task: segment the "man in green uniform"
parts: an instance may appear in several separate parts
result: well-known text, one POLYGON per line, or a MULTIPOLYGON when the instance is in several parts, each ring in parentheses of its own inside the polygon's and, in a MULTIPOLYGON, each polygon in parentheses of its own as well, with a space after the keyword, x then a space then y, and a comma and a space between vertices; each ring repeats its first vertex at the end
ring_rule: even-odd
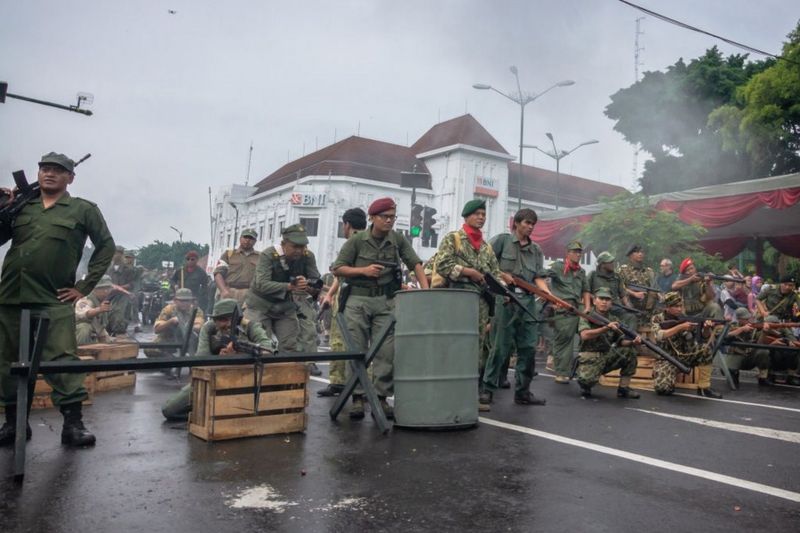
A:
MULTIPOLYGON (((34 316, 46 313, 50 320, 47 341, 42 353, 42 361, 77 360, 74 302, 90 293, 105 272, 114 253, 115 245, 101 213, 95 204, 68 194, 67 188, 74 180, 74 161, 62 154, 48 153, 40 160, 38 178, 41 196, 27 201, 10 228, 5 227, 0 235, 0 245, 11 239, 11 245, 5 257, 0 280, 0 402, 5 408, 6 422, 0 429, 0 445, 10 445, 15 441, 17 379, 10 376, 10 364, 18 360, 21 309, 30 309, 34 316), (76 282, 75 273, 88 235, 95 248, 90 261, 86 278, 76 282)), ((46 374, 45 378, 52 388, 51 398, 63 415, 62 443, 72 446, 94 445, 95 437, 83 426, 81 403, 88 396, 83 384, 85 374, 46 374)))
POLYGON ((200 309, 207 310, 208 302, 208 284, 209 278, 204 269, 198 266, 199 253, 191 249, 185 256, 185 265, 174 272, 171 281, 172 289, 176 291, 181 288, 187 288, 191 290, 198 303, 200 309))
POLYGON ((238 248, 225 251, 220 258, 214 270, 213 275, 217 290, 217 299, 235 298, 242 306, 248 290, 254 277, 259 258, 259 252, 253 248, 258 237, 255 229, 244 229, 241 234, 238 248))
POLYGON ((654 310, 658 297, 658 292, 642 290, 627 286, 633 284, 658 290, 655 273, 652 268, 645 266, 644 261, 645 254, 640 244, 632 244, 627 251, 628 263, 623 265, 619 269, 619 275, 625 287, 629 298, 630 306, 644 313, 638 322, 642 325, 646 324, 648 319, 654 310))
MULTIPOLYGON (((183 343, 192 313, 196 306, 196 300, 190 289, 185 288, 176 290, 173 302, 166 305, 162 310, 154 324, 155 343, 183 343)), ((145 354, 149 357, 172 357, 176 350, 159 349, 146 349, 145 354)), ((205 321, 203 311, 198 308, 192 327, 193 334, 197 334, 205 321)), ((190 342, 187 353, 191 355, 194 351, 194 344, 190 342)))
POLYGON ((793 322, 800 312, 800 294, 795 292, 796 286, 796 281, 794 277, 789 274, 780 278, 780 283, 778 287, 772 287, 762 290, 757 297, 756 304, 758 313, 762 318, 771 315, 778 317, 780 321, 793 322))
POLYGON ((282 233, 282 242, 278 245, 269 247, 261 252, 256 272, 246 297, 245 317, 260 324, 271 338, 273 334, 277 337, 279 350, 284 351, 298 351, 298 336, 300 332, 298 318, 298 307, 293 298, 293 292, 309 292, 313 290, 308 283, 308 279, 320 279, 314 254, 306 248, 309 242, 303 225, 297 224, 285 228, 282 233))
MULTIPOLYGON (((591 307, 589 287, 586 274, 579 262, 582 255, 582 244, 577 241, 573 241, 568 244, 565 260, 558 260, 552 263, 547 273, 550 279, 551 291, 554 295, 566 301, 575 307, 583 305, 583 311, 588 313, 591 307)), ((553 346, 554 366, 556 374, 555 382, 561 384, 568 384, 572 363, 574 342, 579 322, 579 316, 567 312, 559 308, 555 312, 552 322, 552 326, 554 333, 553 346)))
MULTIPOLYGON (((484 372, 482 386, 483 391, 482 400, 491 403, 493 394, 499 387, 512 352, 512 345, 516 346, 517 360, 515 371, 515 388, 514 403, 522 405, 545 405, 545 400, 534 396, 529 390, 534 373, 534 359, 539 333, 538 324, 527 314, 516 306, 506 305, 502 296, 497 296, 495 300, 495 312, 490 333, 493 339, 484 372)), ((525 208, 520 210, 514 215, 513 232, 500 234, 491 240, 490 246, 497 260, 503 281, 513 287, 514 275, 527 282, 536 284, 539 289, 549 292, 546 282, 546 272, 543 265, 544 258, 542 250, 530 237, 538 218, 534 210, 525 208)), ((519 289, 513 289, 518 297, 532 314, 538 313, 535 297, 519 289)))
MULTIPOLYGON (((339 311, 339 294, 341 286, 341 279, 336 276, 321 304, 322 308, 331 307, 330 347, 331 351, 345 351, 346 347, 338 323, 335 318, 339 311)), ((346 382, 346 361, 331 361, 329 368, 329 386, 317 392, 317 396, 324 397, 338 396, 342 391, 346 382)), ((350 208, 342 215, 343 231, 346 239, 365 229, 367 224, 367 215, 361 208, 350 208)))
POLYGON ((591 389, 599 380, 601 375, 616 369, 620 369, 620 379, 616 397, 638 399, 640 394, 630 389, 631 378, 636 373, 637 359, 635 352, 628 347, 641 344, 641 338, 637 336, 634 340, 626 339, 618 327, 622 319, 612 312, 613 294, 607 287, 599 287, 594 292, 594 312, 610 321, 608 325, 600 326, 591 323, 584 318, 580 319, 578 329, 581 341, 579 351, 579 363, 577 377, 583 399, 591 397, 591 389))
MULTIPOLYGON (((758 384, 762 386, 769 386, 773 384, 769 381, 770 361, 770 355, 769 350, 729 346, 726 353, 727 361, 734 383, 739 386, 739 370, 745 370, 758 369, 758 384)), ((762 333, 750 324, 752 316, 747 308, 738 308, 735 312, 737 327, 730 330, 726 337, 724 342, 736 341, 750 343, 759 343, 762 333)))
MULTIPOLYGON (((651 323, 653 337, 662 348, 690 367, 699 367, 698 387, 697 394, 708 398, 719 398, 723 396, 711 388, 711 363, 714 355, 710 348, 713 332, 713 322, 706 321, 699 331, 696 323, 686 321, 665 327, 664 322, 675 320, 685 312, 683 299, 678 292, 672 291, 664 296, 664 311, 653 316, 651 323)), ((671 364, 660 358, 654 363, 653 374, 655 392, 660 395, 669 395, 673 393, 678 370, 671 364)))
MULTIPOLYGON (((197 356, 220 355, 228 355, 236 352, 229 338, 231 334, 230 328, 233 315, 239 305, 235 299, 221 299, 215 303, 211 317, 200 329, 197 356)), ((162 408, 162 414, 168 421, 186 421, 192 408, 192 391, 191 384, 187 384, 175 395, 170 398, 162 408)), ((262 327, 256 322, 243 318, 240 323, 240 330, 247 340, 270 350, 274 349, 272 341, 262 327)))
MULTIPOLYGON (((390 198, 381 198, 374 201, 368 209, 371 225, 368 230, 359 232, 351 236, 343 246, 332 268, 334 275, 346 279, 349 285, 346 295, 340 290, 340 309, 344 314, 350 334, 359 351, 366 351, 377 335, 393 317, 395 303, 394 294, 401 289, 398 273, 401 261, 416 274, 424 288, 428 287, 427 280, 423 281, 422 262, 404 236, 392 228, 397 218, 395 202, 390 198), (387 267, 375 261, 395 263, 395 268, 387 267)), ((372 362, 374 385, 386 417, 393 418, 393 410, 385 400, 393 391, 394 334, 390 332, 372 362)), ((353 395, 353 404, 349 414, 351 419, 360 419, 364 417, 363 389, 357 388, 353 395)), ((351 372, 349 364, 347 370, 348 377, 351 372)))
POLYGON ((716 296, 711 278, 700 276, 691 258, 686 257, 681 263, 679 269, 680 275, 672 285, 672 289, 680 294, 686 314, 692 316, 717 319, 723 319, 723 312, 720 305, 716 303, 716 296))
MULTIPOLYGON (((616 272, 614 266, 615 258, 609 251, 603 251, 596 258, 597 268, 589 274, 588 278, 589 290, 593 295, 600 288, 607 288, 611 294, 612 300, 612 305, 622 305, 631 307, 625 285, 620 274, 616 272)), ((613 312, 617 315, 623 316, 624 314, 618 309, 613 312)))
POLYGON ((130 322, 138 320, 138 313, 136 309, 134 287, 138 274, 133 263, 135 258, 132 252, 123 249, 119 254, 122 247, 118 247, 114 257, 121 255, 119 262, 111 265, 108 271, 112 282, 119 289, 111 293, 110 299, 112 308, 107 319, 109 333, 113 335, 125 335, 130 322))
POLYGON ((108 299, 114 287, 109 276, 104 275, 89 295, 77 301, 75 308, 76 324, 76 340, 78 346, 89 344, 109 342, 109 335, 107 329, 108 316, 113 306, 108 299))

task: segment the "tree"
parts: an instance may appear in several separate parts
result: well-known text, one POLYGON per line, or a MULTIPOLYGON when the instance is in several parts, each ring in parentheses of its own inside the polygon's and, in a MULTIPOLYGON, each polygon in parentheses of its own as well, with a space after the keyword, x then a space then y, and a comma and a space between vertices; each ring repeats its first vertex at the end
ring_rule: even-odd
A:
POLYGON ((177 267, 183 264, 186 253, 192 250, 196 251, 201 257, 208 254, 209 249, 208 245, 201 245, 190 241, 186 242, 181 242, 175 241, 171 244, 156 240, 155 242, 140 248, 137 258, 137 263, 149 269, 160 269, 162 266, 162 261, 171 261, 177 267))
POLYGON ((766 69, 756 74, 737 89, 734 101, 720 107, 709 115, 709 125, 718 130, 725 150, 731 153, 746 154, 755 169, 763 176, 781 175, 800 171, 800 83, 800 24, 787 36, 789 41, 784 43, 782 57, 787 59, 774 62, 766 69))
POLYGON ((720 258, 704 253, 697 240, 707 231, 699 225, 689 225, 680 220, 675 213, 655 209, 644 194, 625 193, 603 201, 604 207, 602 212, 597 215, 579 231, 578 238, 598 254, 603 251, 610 251, 620 263, 625 262, 625 254, 630 245, 635 243, 642 246, 646 255, 646 263, 657 271, 657 267, 661 259, 667 257, 677 264, 686 256, 690 256, 700 269, 721 272, 725 271, 724 264, 720 258))
POLYGON ((644 193, 652 194, 754 178, 752 165, 746 153, 723 150, 722 139, 716 130, 708 126, 708 117, 717 108, 733 101, 738 88, 769 66, 772 62, 747 62, 747 55, 734 55, 724 58, 717 48, 713 47, 702 56, 686 64, 681 58, 664 72, 656 71, 646 72, 640 81, 612 95, 610 104, 606 107, 605 114, 616 122, 614 129, 622 134, 627 141, 639 145, 654 158, 645 164, 640 182, 644 193))

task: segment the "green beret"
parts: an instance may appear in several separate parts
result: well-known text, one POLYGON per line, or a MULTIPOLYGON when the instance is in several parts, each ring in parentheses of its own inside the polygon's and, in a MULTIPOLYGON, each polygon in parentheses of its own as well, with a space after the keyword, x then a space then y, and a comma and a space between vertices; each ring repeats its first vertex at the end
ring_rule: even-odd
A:
POLYGON ((582 252, 583 248, 582 244, 580 241, 574 240, 575 241, 570 241, 567 246, 567 250, 581 250, 582 252))
POLYGON ((181 288, 176 290, 174 298, 176 300, 193 300, 194 296, 191 289, 185 288, 181 288))
POLYGON ((111 277, 108 275, 103 275, 98 283, 96 284, 95 289, 98 289, 109 288, 113 287, 113 283, 111 277))
POLYGON ((612 295, 611 292, 608 287, 600 287, 594 291, 594 296, 596 297, 603 298, 612 299, 612 295))
POLYGON ((612 263, 615 261, 615 257, 609 252, 608 251, 604 251, 597 256, 597 262, 598 264, 603 263, 612 263))
POLYGON ((306 245, 309 243, 305 228, 300 224, 294 224, 284 229, 282 233, 283 239, 297 245, 306 245))
POLYGON ((683 300, 681 296, 678 292, 674 291, 669 291, 671 292, 667 292, 664 298, 664 304, 666 307, 675 306, 682 304, 683 300))
POLYGON ((46 164, 54 164, 60 166, 70 172, 74 171, 75 162, 71 159, 65 155, 53 152, 43 155, 39 163, 39 167, 46 164))
POLYGON ((211 318, 221 318, 227 316, 232 315, 238 307, 238 303, 236 299, 227 298, 229 299, 221 299, 215 303, 213 309, 213 313, 211 314, 211 318))
POLYGON ((465 204, 461 213, 462 217, 467 217, 474 213, 477 209, 486 209, 486 201, 482 199, 474 199, 469 201, 465 204))
POLYGON ((252 238, 252 239, 256 240, 258 239, 258 235, 256 231, 256 230, 249 228, 242 231, 241 236, 242 237, 252 238))

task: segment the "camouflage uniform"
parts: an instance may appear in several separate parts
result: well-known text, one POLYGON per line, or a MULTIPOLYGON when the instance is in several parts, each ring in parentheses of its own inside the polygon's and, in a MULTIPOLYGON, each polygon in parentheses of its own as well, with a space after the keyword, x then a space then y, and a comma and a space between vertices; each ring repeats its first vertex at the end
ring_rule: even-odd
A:
POLYGON ((779 287, 771 287, 761 291, 757 299, 763 303, 768 310, 768 314, 775 316, 781 321, 794 321, 793 305, 800 309, 800 295, 793 291, 785 295, 781 295, 779 287))
MULTIPOLYGON (((489 273, 499 279, 501 274, 498 262, 490 243, 482 241, 478 251, 472 246, 466 233, 462 228, 445 236, 437 252, 437 257, 435 268, 437 273, 448 279, 449 287, 470 290, 482 293, 479 303, 479 342, 482 347, 486 340, 486 327, 489 323, 490 317, 490 308, 487 298, 494 299, 492 295, 483 292, 483 286, 478 286, 465 277, 461 276, 461 272, 464 267, 469 267, 484 273, 489 273)), ((484 369, 488 353, 481 349, 480 360, 480 370, 484 369)))
MULTIPOLYGON (((655 289, 658 289, 655 279, 655 274, 652 268, 634 264, 625 264, 619 267, 618 272, 620 278, 625 287, 632 283, 638 285, 655 289)), ((639 322, 640 326, 644 324, 655 308, 658 293, 650 291, 646 291, 644 298, 640 299, 631 296, 629 299, 632 307, 646 314, 640 315, 639 322)), ((630 289, 638 292, 639 289, 632 288, 630 289)))
MULTIPOLYGON (((661 323, 672 318, 663 313, 652 316, 651 325, 652 335, 661 348, 668 352, 690 367, 701 366, 710 367, 713 356, 708 343, 696 340, 696 330, 679 333, 669 338, 663 338, 661 323)), ((658 358, 654 364, 653 375, 655 392, 664 395, 673 394, 678 370, 664 359, 658 358)), ((708 374, 709 382, 704 388, 710 387, 710 370, 708 374)))
MULTIPOLYGON (((683 300, 686 314, 690 316, 696 316, 705 318, 722 319, 724 316, 721 307, 715 302, 707 298, 706 291, 706 281, 700 281, 691 283, 677 290, 683 300)), ((679 275, 678 280, 686 279, 689 276, 679 275)))
MULTIPOLYGON (((626 337, 621 333, 614 330, 609 330, 594 338, 581 341, 579 351, 579 363, 577 379, 582 388, 590 388, 597 384, 601 375, 620 368, 620 387, 627 387, 630 383, 630 378, 635 374, 637 367, 637 357, 631 349, 616 346, 626 337)), ((578 327, 578 332, 597 329, 601 326, 590 324, 586 319, 581 318, 578 327)), ((595 309, 594 313, 603 316, 613 322, 623 322, 620 317, 612 313, 604 314, 595 309)))

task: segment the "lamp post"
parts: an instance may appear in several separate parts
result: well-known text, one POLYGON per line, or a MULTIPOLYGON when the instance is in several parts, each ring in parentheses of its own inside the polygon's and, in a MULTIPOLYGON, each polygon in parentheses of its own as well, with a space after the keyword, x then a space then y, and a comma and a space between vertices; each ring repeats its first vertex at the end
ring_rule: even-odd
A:
POLYGON ((177 232, 179 236, 179 242, 183 242, 182 236, 182 232, 177 228, 173 226, 170 226, 170 228, 177 232))
POLYGON ((487 84, 483 84, 479 83, 473 84, 473 88, 480 90, 491 90, 520 105, 520 131, 519 154, 518 191, 518 209, 522 209, 522 175, 523 171, 522 167, 524 140, 524 114, 525 106, 556 87, 563 87, 572 85, 576 82, 572 80, 564 80, 559 82, 536 94, 526 93, 522 93, 518 75, 518 70, 516 66, 511 66, 510 71, 515 77, 518 89, 516 94, 507 94, 487 84))
POLYGON ((524 145, 525 148, 531 148, 539 151, 556 160, 556 180, 555 203, 555 210, 559 209, 560 174, 560 160, 574 152, 582 146, 598 143, 600 141, 594 139, 580 143, 571 150, 563 150, 559 151, 556 147, 553 135, 549 132, 545 134, 551 142, 553 147, 553 152, 546 151, 534 145, 524 145))

